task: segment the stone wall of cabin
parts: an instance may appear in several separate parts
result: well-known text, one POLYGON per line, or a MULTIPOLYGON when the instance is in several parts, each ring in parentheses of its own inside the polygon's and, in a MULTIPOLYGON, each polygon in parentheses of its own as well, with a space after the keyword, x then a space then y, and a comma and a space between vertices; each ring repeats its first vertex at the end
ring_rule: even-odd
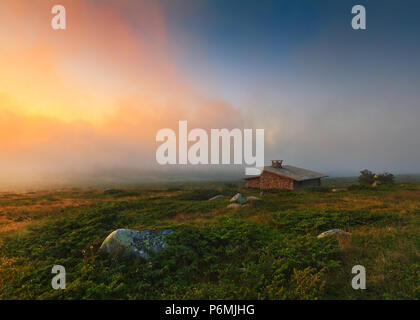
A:
POLYGON ((313 179, 301 181, 300 182, 296 181, 294 183, 294 189, 298 189, 303 187, 316 186, 320 186, 321 184, 321 179, 319 178, 317 179, 313 179))
POLYGON ((293 190, 294 188, 294 182, 291 178, 283 177, 278 175, 267 171, 263 171, 260 177, 260 188, 263 189, 284 189, 293 190))
POLYGON ((258 177, 247 179, 245 181, 245 187, 248 188, 271 189, 286 189, 291 190, 298 189, 303 187, 312 186, 321 186, 321 179, 312 179, 298 182, 292 179, 275 174, 267 171, 263 171, 261 175, 258 177))
POLYGON ((245 187, 248 188, 260 188, 260 177, 254 177, 256 178, 246 179, 245 182, 245 187))

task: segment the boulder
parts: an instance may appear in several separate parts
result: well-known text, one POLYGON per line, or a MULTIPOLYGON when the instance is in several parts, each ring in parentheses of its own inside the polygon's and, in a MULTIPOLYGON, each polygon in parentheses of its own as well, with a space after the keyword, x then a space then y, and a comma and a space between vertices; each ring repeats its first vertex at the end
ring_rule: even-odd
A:
POLYGON ((235 202, 241 204, 245 203, 246 201, 246 200, 242 195, 241 193, 237 193, 234 197, 231 198, 230 202, 235 202))
POLYGON ((248 201, 253 201, 260 200, 262 199, 254 196, 249 196, 245 199, 248 201))
POLYGON ((327 231, 326 231, 322 233, 317 236, 318 239, 322 238, 332 235, 342 234, 349 235, 351 234, 343 230, 339 229, 332 229, 327 231))
POLYGON ((217 195, 209 199, 209 201, 215 200, 219 198, 223 198, 223 195, 217 195))
POLYGON ((141 257, 146 259, 150 259, 150 254, 158 252, 166 248, 166 244, 165 240, 166 236, 174 232, 170 229, 165 229, 160 231, 144 230, 140 231, 125 229, 117 229, 107 236, 107 237, 103 242, 100 248, 101 251, 111 254, 117 254, 132 255, 139 258, 141 257))

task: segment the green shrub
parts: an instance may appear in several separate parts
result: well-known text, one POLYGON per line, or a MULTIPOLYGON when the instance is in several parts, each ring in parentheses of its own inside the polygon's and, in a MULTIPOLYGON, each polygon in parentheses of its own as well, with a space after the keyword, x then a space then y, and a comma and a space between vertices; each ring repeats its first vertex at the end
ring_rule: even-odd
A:
POLYGON ((359 184, 362 185, 368 186, 372 185, 375 181, 375 174, 370 171, 366 169, 362 171, 361 170, 358 180, 359 184))
POLYGON ((390 173, 384 172, 386 173, 378 174, 377 177, 377 181, 381 184, 394 184, 394 175, 390 173))

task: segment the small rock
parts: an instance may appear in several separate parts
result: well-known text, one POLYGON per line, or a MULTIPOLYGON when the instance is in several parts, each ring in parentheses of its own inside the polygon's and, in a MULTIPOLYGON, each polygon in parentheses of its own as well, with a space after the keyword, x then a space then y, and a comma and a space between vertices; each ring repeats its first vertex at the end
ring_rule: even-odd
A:
POLYGON ((334 188, 330 191, 335 192, 342 192, 347 190, 344 188, 334 188))
POLYGON ((344 234, 349 235, 351 234, 343 230, 339 229, 332 229, 327 231, 326 231, 322 233, 317 236, 318 239, 323 238, 327 236, 339 234, 344 234))
POLYGON ((213 197, 208 200, 209 201, 211 201, 219 198, 223 198, 223 195, 217 195, 213 197))
POLYGON ((242 204, 246 202, 246 200, 242 195, 241 193, 237 193, 234 197, 231 198, 230 202, 236 202, 240 204, 242 204))
POLYGON ((103 242, 100 248, 101 251, 111 254, 127 254, 148 259, 150 258, 150 253, 156 253, 166 248, 165 237, 173 232, 171 229, 166 229, 156 232, 149 230, 144 230, 140 231, 125 229, 117 229, 110 234, 103 242))
POLYGON ((248 202, 249 201, 261 200, 262 199, 254 196, 249 196, 246 198, 248 202))
POLYGON ((241 205, 237 203, 234 203, 230 204, 226 207, 229 208, 237 209, 241 208, 241 205))

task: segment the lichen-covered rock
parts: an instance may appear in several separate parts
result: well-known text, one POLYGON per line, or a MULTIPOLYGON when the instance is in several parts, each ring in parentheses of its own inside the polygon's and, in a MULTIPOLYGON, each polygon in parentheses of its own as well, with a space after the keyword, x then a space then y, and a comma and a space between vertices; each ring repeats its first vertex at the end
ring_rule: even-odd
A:
POLYGON ((217 195, 209 199, 209 201, 215 200, 219 198, 223 198, 223 195, 217 195))
POLYGON ((339 229, 332 229, 327 231, 326 231, 322 233, 317 236, 318 239, 323 238, 327 236, 339 234, 343 234, 347 235, 351 234, 343 230, 339 229))
POLYGON ((173 232, 171 229, 167 229, 157 232, 149 230, 144 230, 140 231, 125 229, 117 229, 110 234, 103 242, 100 248, 101 251, 111 254, 135 255, 133 256, 149 259, 152 253, 156 253, 166 248, 165 237, 173 232))
POLYGON ((235 202, 241 204, 245 203, 246 201, 246 200, 242 195, 241 193, 237 193, 234 197, 231 198, 230 202, 235 202))

